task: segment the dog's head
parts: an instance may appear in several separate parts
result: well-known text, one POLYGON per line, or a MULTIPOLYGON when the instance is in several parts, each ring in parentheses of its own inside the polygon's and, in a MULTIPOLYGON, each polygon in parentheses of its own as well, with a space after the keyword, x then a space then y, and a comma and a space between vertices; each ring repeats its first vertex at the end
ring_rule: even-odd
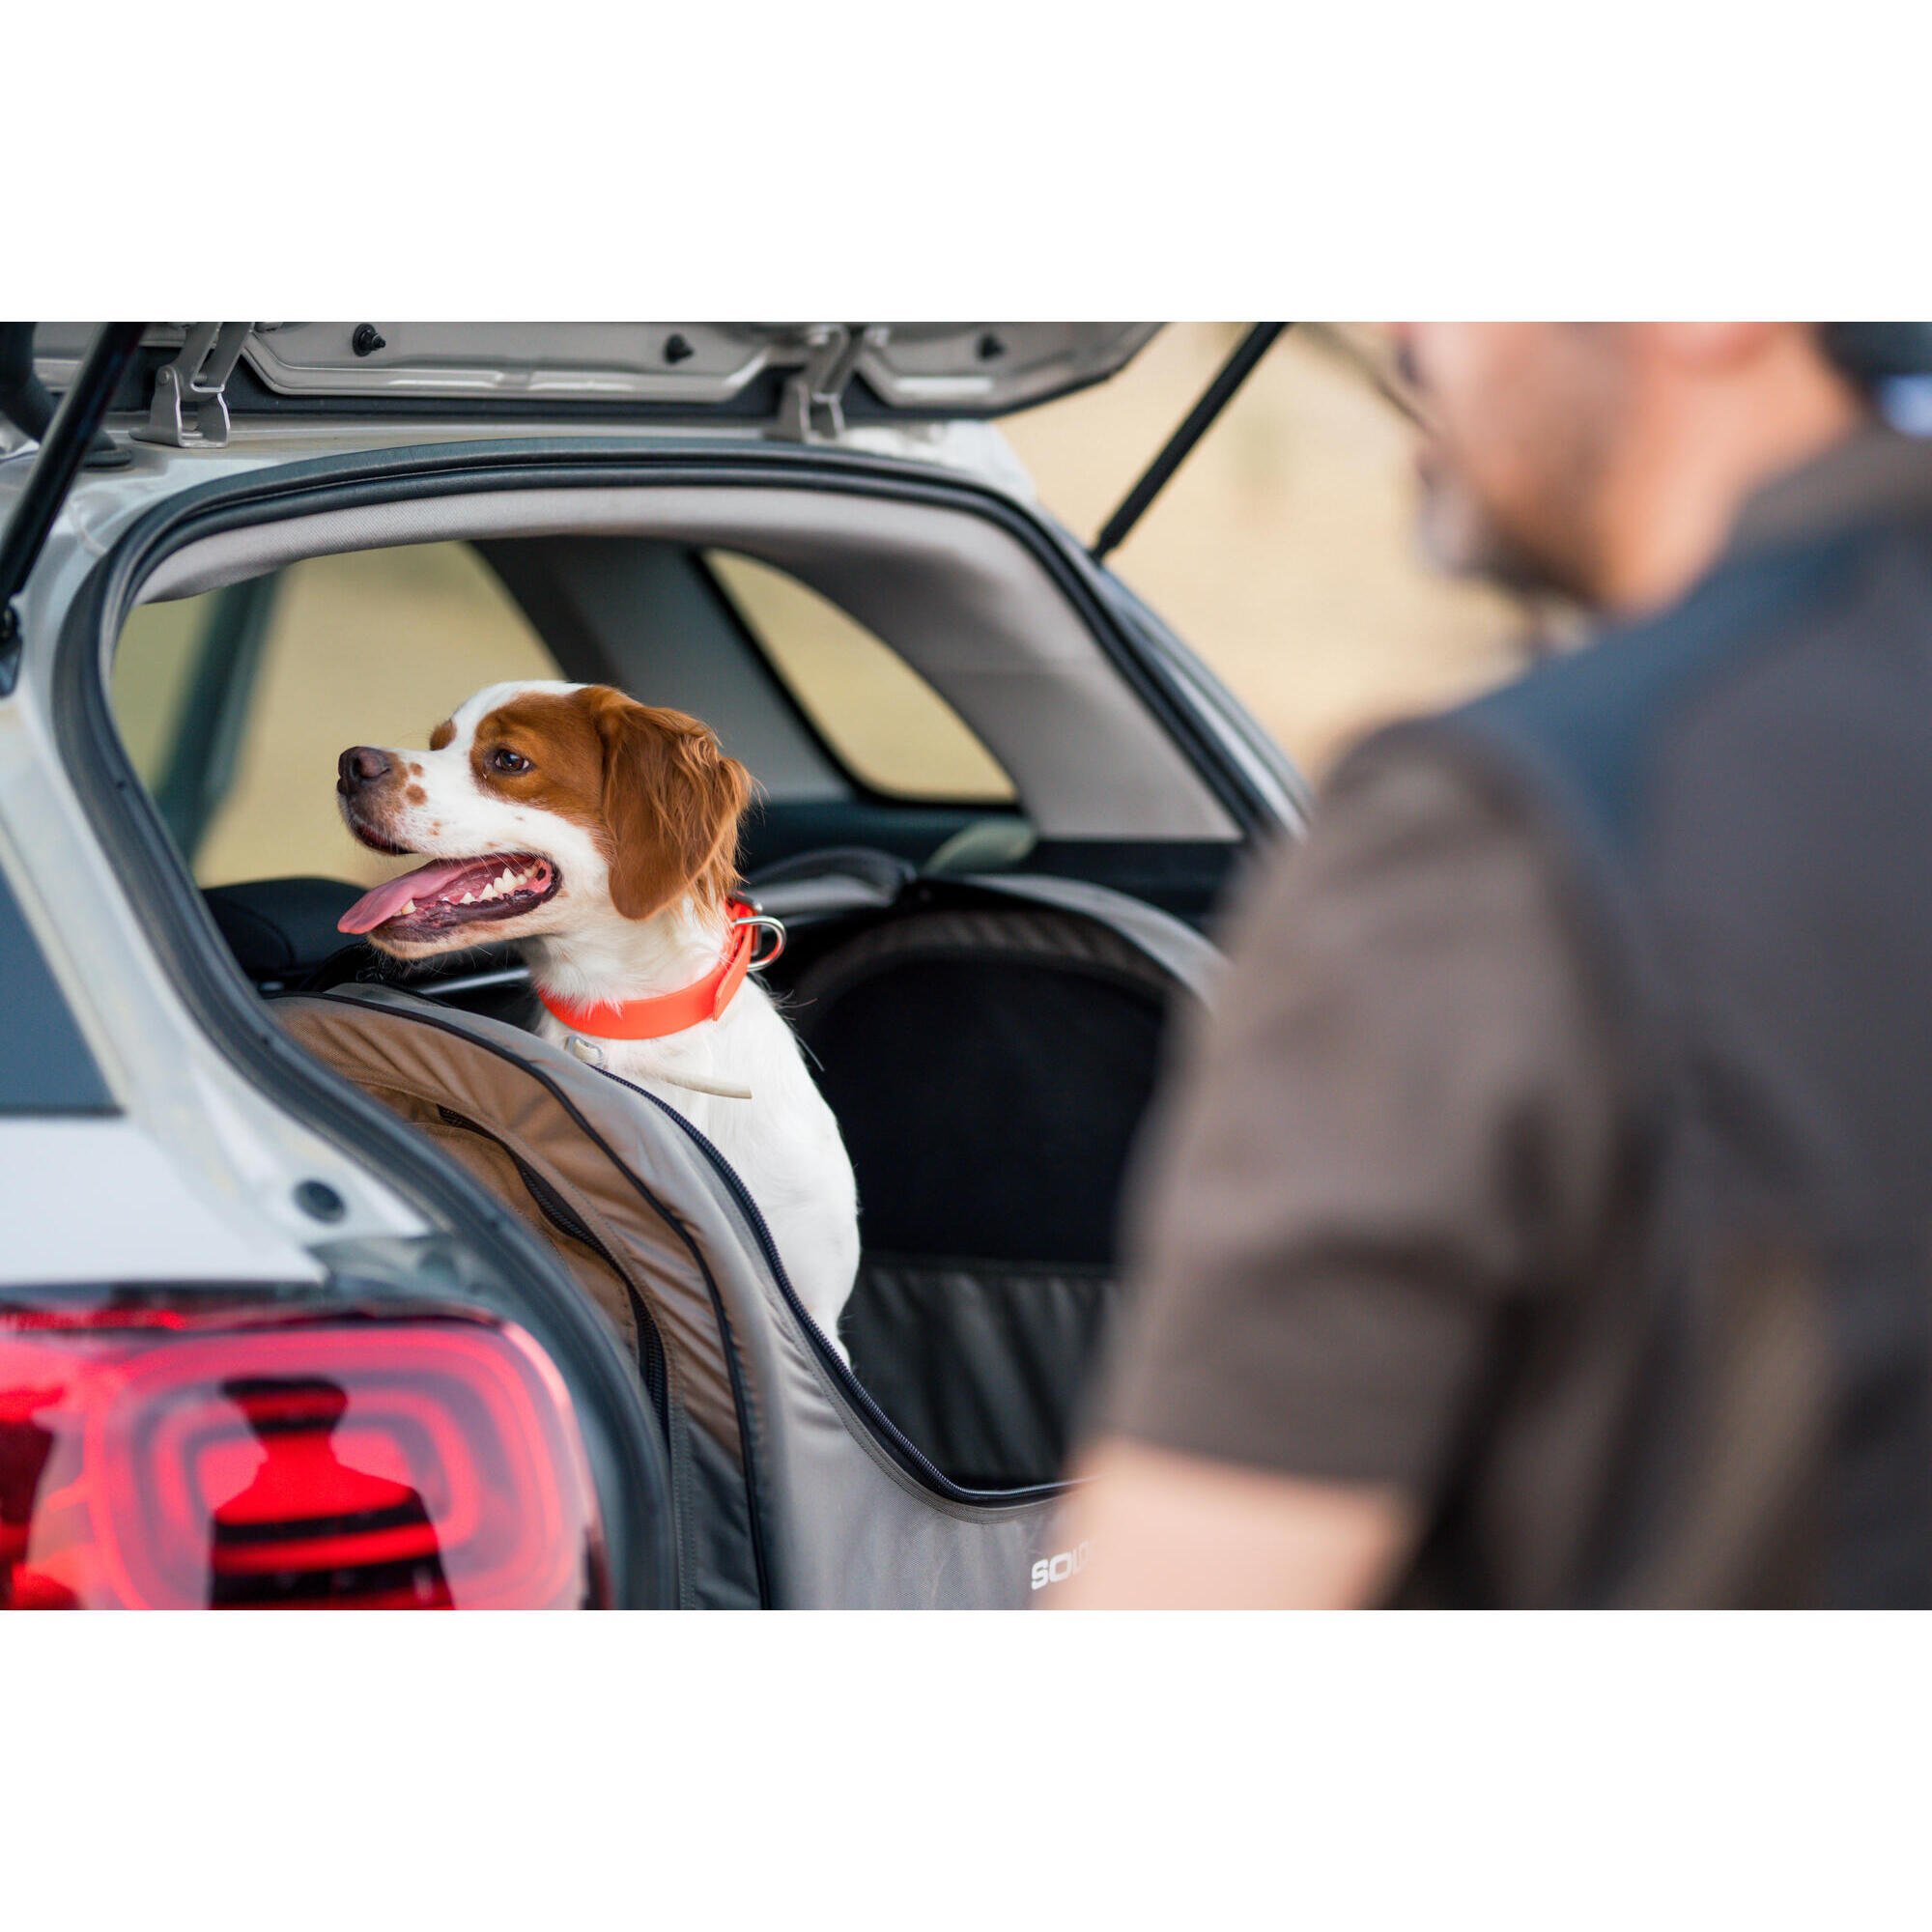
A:
POLYGON ((569 932, 615 920, 641 921, 689 897, 707 910, 723 902, 736 884, 737 829, 752 787, 742 765, 723 755, 712 730, 682 712, 646 706, 609 687, 522 682, 493 686, 475 695, 435 729, 424 752, 355 746, 339 758, 338 804, 352 834, 378 852, 421 854, 433 862, 379 887, 345 914, 339 924, 400 958, 423 957, 493 940, 569 932))

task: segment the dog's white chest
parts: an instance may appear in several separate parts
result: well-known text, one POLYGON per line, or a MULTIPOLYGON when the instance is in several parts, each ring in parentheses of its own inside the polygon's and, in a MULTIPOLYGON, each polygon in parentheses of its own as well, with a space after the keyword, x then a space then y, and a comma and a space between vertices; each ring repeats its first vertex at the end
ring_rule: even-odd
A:
POLYGON ((693 1065, 679 1065, 674 1056, 640 1057, 629 1069, 613 1064, 608 1042, 570 1031, 562 1039, 563 1048, 583 1064, 626 1077, 652 1081, 686 1091, 724 1098, 749 1101, 755 1097, 753 1088, 744 1081, 725 1079, 693 1065))

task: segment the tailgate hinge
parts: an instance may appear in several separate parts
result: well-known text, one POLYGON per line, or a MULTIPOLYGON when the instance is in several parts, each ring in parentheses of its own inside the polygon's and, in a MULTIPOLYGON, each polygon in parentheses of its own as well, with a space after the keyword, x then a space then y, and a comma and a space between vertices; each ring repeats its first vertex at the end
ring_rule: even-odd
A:
POLYGON ((773 429, 776 437, 799 442, 838 439, 845 432, 841 399, 866 347, 883 345, 889 333, 888 325, 867 325, 857 329, 842 324, 817 325, 806 331, 804 366, 786 382, 773 429))
POLYGON ((255 325, 242 322, 188 324, 181 355, 156 371, 148 422, 132 432, 134 440, 175 447, 220 447, 229 440, 230 417, 223 391, 255 325))

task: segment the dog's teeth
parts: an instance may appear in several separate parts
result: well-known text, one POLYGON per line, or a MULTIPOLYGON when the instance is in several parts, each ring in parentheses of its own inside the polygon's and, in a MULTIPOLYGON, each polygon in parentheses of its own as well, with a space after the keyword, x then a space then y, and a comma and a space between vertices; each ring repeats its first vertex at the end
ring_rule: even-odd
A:
POLYGON ((401 910, 404 917, 415 912, 415 903, 412 898, 405 902, 401 910))
POLYGON ((510 889, 515 882, 515 876, 510 868, 506 867, 498 878, 494 882, 497 887, 505 890, 510 889))
POLYGON ((495 898, 497 895, 497 887, 494 881, 477 895, 479 901, 486 901, 495 898))
POLYGON ((459 902, 464 905, 468 905, 475 902, 475 896, 473 893, 466 892, 459 902))

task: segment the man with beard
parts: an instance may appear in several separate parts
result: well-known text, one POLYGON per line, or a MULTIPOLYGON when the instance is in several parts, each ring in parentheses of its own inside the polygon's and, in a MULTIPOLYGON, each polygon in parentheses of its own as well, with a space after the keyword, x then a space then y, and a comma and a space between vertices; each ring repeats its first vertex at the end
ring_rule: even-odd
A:
POLYGON ((1218 1010, 1194 1037, 1132 1199, 1135 1310, 1117 1345, 1065 1534, 1086 1560, 1048 1594, 1069 1605, 1926 1605, 1932 1594, 1932 449, 1878 426, 1864 385, 1918 358, 1919 325, 1408 325, 1398 343, 1426 414, 1423 533, 1442 562, 1569 595, 1601 620, 1587 645, 1463 710, 1380 732, 1344 761, 1306 841, 1275 861, 1239 910, 1218 1010))

